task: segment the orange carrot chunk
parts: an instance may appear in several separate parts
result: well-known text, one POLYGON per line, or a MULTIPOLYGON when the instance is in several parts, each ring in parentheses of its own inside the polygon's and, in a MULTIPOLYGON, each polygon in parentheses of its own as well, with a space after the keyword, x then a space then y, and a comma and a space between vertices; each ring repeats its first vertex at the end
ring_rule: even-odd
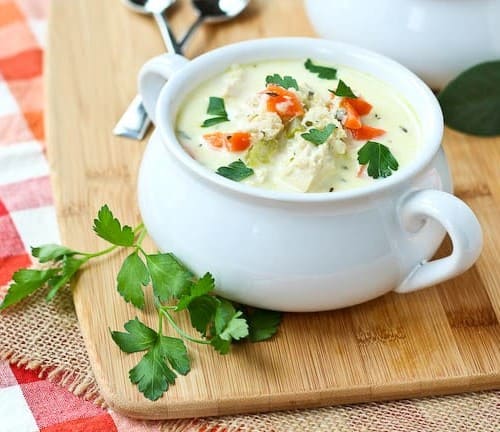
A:
POLYGON ((240 152, 246 150, 251 144, 251 137, 250 133, 244 132, 236 132, 228 136, 228 145, 227 147, 229 151, 234 152, 240 152))
POLYGON ((214 132, 212 133, 204 134, 203 137, 206 142, 210 145, 215 148, 223 148, 223 147, 227 148, 228 142, 228 140, 225 133, 219 132, 214 132))
POLYGON ((357 129, 353 129, 350 131, 354 140, 370 140, 385 134, 385 131, 381 129, 376 128, 366 125, 362 125, 361 127, 357 129))
POLYGON ((340 107, 346 110, 346 116, 343 123, 346 128, 353 129, 359 129, 363 126, 359 115, 352 105, 351 102, 352 99, 348 99, 344 98, 340 103, 340 107))
POLYGON ((358 97, 359 98, 355 98, 349 99, 349 102, 359 115, 362 116, 369 114, 372 108, 372 105, 362 98, 358 97))
POLYGON ((295 93, 287 90, 280 86, 269 84, 264 92, 264 93, 268 95, 267 106, 268 111, 277 113, 283 121, 287 121, 293 118, 304 114, 304 109, 299 99, 295 93))
POLYGON ((214 132, 212 133, 204 134, 203 137, 206 142, 213 147, 219 149, 223 148, 231 152, 240 152, 246 150, 251 144, 251 135, 246 132, 239 132, 231 133, 227 134, 222 132, 214 132))

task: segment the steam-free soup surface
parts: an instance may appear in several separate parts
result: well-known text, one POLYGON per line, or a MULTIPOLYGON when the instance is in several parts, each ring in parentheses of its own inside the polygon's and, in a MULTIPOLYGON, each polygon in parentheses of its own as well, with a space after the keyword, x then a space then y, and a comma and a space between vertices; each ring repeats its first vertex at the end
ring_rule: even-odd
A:
POLYGON ((253 64, 234 65, 223 73, 204 82, 187 96, 179 112, 176 125, 177 137, 188 153, 207 168, 236 181, 271 190, 298 192, 331 192, 360 187, 379 181, 404 167, 414 159, 419 148, 420 126, 411 108, 401 95, 384 82, 365 73, 342 66, 333 65, 306 60, 269 61, 253 64))

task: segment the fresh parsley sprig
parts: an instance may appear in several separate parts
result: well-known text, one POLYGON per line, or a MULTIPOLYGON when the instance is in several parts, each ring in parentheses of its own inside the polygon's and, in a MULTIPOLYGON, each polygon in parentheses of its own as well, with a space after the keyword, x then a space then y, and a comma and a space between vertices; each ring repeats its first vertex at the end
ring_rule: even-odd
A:
POLYGON ((211 274, 207 273, 199 279, 172 253, 148 253, 141 247, 146 231, 142 223, 134 228, 121 224, 106 204, 99 211, 93 227, 98 236, 111 243, 110 247, 94 253, 79 252, 63 246, 52 244, 32 248, 32 255, 49 267, 41 270, 25 269, 17 271, 6 295, 0 306, 0 310, 10 307, 42 288, 48 288, 47 300, 49 301, 74 278, 83 265, 92 259, 111 253, 119 248, 133 249, 123 263, 117 275, 117 290, 125 300, 141 310, 145 304, 144 288, 151 283, 158 320, 158 330, 150 328, 136 317, 124 324, 125 332, 111 330, 111 338, 124 353, 144 352, 142 358, 129 372, 129 379, 146 398, 154 401, 161 397, 175 381, 178 374, 185 375, 190 371, 191 365, 185 341, 211 346, 222 355, 228 353, 233 342, 245 339, 255 342, 268 339, 276 333, 281 320, 281 313, 248 308, 214 295, 215 281, 211 274), (188 311, 193 328, 200 333, 200 337, 192 336, 178 325, 174 315, 188 311), (171 337, 164 334, 164 323, 169 324, 180 337, 171 337))
POLYGON ((362 165, 368 164, 368 168, 367 171, 369 176, 376 179, 380 177, 384 178, 390 176, 392 172, 398 170, 399 166, 398 162, 388 147, 380 143, 373 141, 368 141, 358 152, 358 162, 362 165))
POLYGON ((284 88, 284 89, 293 88, 297 90, 299 90, 299 88, 297 82, 294 78, 290 76, 286 76, 282 77, 278 74, 274 73, 276 74, 266 76, 266 84, 275 84, 284 88))
POLYGON ((329 90, 329 93, 330 92, 337 96, 343 97, 352 98, 356 99, 357 97, 352 90, 343 80, 339 80, 336 90, 329 90))
POLYGON ((325 143, 334 131, 336 127, 335 125, 330 123, 323 128, 319 129, 312 128, 307 132, 301 134, 301 137, 308 141, 317 146, 325 143))
POLYGON ((254 170, 246 165, 240 158, 226 166, 219 167, 216 171, 216 173, 231 180, 236 181, 240 181, 254 174, 254 170))
POLYGON ((226 111, 224 99, 219 97, 209 96, 209 103, 207 109, 207 114, 214 116, 214 117, 206 119, 201 126, 204 127, 208 127, 224 122, 229 121, 228 115, 226 111))
POLYGON ((312 62, 311 59, 307 59, 304 64, 305 68, 311 72, 317 74, 319 78, 324 79, 332 80, 336 79, 337 75, 337 70, 334 68, 323 66, 317 65, 312 62))

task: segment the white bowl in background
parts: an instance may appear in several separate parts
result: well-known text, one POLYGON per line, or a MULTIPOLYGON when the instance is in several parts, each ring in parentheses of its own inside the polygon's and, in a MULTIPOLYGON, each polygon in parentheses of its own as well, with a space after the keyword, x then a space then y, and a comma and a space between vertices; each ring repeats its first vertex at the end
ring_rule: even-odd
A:
POLYGON ((319 35, 324 38, 350 43, 373 50, 396 60, 412 70, 434 89, 441 89, 452 79, 467 68, 479 63, 500 58, 500 0, 305 0, 306 9, 311 22, 319 35))

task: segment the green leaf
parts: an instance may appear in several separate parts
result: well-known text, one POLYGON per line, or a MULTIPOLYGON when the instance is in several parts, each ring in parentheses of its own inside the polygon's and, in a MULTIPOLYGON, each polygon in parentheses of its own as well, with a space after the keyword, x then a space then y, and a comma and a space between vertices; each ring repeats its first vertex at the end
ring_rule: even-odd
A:
POLYGON ((144 324, 136 317, 135 319, 131 320, 124 324, 124 327, 127 333, 124 332, 112 331, 111 334, 113 340, 121 350, 127 353, 130 353, 148 350, 152 348, 156 343, 158 339, 158 335, 156 331, 153 330, 144 324))
POLYGON ((213 322, 219 301, 214 296, 208 295, 202 295, 204 296, 197 297, 191 300, 187 308, 189 312, 192 326, 204 336, 206 336, 209 325, 213 322))
POLYGON ((36 257, 40 263, 44 263, 50 261, 59 261, 64 256, 74 256, 77 252, 63 246, 55 244, 47 244, 37 247, 32 247, 31 252, 32 256, 36 257))
POLYGON ((59 269, 38 270, 30 269, 22 269, 15 272, 12 279, 13 281, 10 286, 5 297, 0 305, 0 311, 17 303, 24 299, 46 284, 48 280, 56 275, 59 269))
POLYGON ((129 371, 129 377, 131 382, 137 385, 139 391, 148 399, 154 401, 160 398, 168 388, 170 384, 174 384, 176 377, 175 373, 168 367, 165 361, 165 356, 161 344, 157 343, 154 347, 147 352, 136 366, 129 371))
POLYGON ((115 217, 107 205, 105 205, 99 210, 97 219, 94 219, 94 226, 93 228, 97 235, 107 241, 115 245, 124 246, 132 246, 134 243, 134 234, 130 226, 121 226, 120 222, 115 217))
POLYGON ((181 263, 180 263, 172 253, 165 254, 147 255, 146 260, 152 282, 154 294, 163 302, 173 298, 178 298, 184 294, 192 283, 193 274, 181 263))
POLYGON ((235 314, 236 311, 233 305, 228 301, 224 299, 220 298, 220 300, 216 311, 214 325, 215 323, 215 333, 218 335, 223 332, 227 325, 235 314))
POLYGON ((46 301, 49 302, 53 299, 60 289, 70 282, 72 278, 84 263, 88 261, 88 258, 80 259, 76 259, 69 256, 64 256, 62 260, 61 274, 48 280, 48 284, 49 282, 50 289, 46 297, 46 301))
POLYGON ((202 124, 201 127, 209 127, 220 123, 229 121, 230 120, 226 117, 213 117, 215 118, 210 118, 205 120, 202 124))
POLYGON ((227 113, 225 107, 225 103, 223 98, 210 96, 209 98, 209 102, 207 110, 207 114, 212 115, 219 117, 227 117, 227 113))
POLYGON ((337 74, 337 70, 334 68, 323 66, 316 65, 309 59, 307 59, 304 65, 306 69, 313 73, 317 73, 319 78, 324 79, 332 80, 336 79, 337 74))
POLYGON ((257 342, 269 339, 277 332, 282 319, 282 313, 269 310, 257 309, 252 313, 247 315, 247 321, 249 329, 249 339, 253 342, 257 342))
POLYGON ((219 167, 216 172, 218 174, 229 179, 236 181, 240 181, 254 174, 253 169, 246 166, 244 162, 240 158, 227 166, 219 167))
POLYGON ((318 129, 312 128, 306 133, 301 134, 301 137, 315 145, 320 145, 326 142, 336 127, 334 124, 329 124, 322 129, 318 129))
POLYGON ((368 175, 376 179, 380 177, 387 177, 391 175, 392 171, 396 171, 399 166, 397 161, 387 146, 380 143, 372 141, 368 141, 358 152, 358 162, 363 165, 368 164, 368 175))
POLYGON ((160 340, 162 350, 166 358, 172 367, 177 372, 182 375, 186 375, 190 370, 190 362, 186 347, 184 343, 181 339, 170 337, 162 336, 160 340))
POLYGON ((215 116, 216 117, 210 118, 205 120, 201 126, 202 127, 208 127, 224 122, 229 121, 229 119, 225 107, 224 98, 209 96, 209 102, 207 110, 207 114, 215 116))
POLYGON ((219 336, 216 336, 210 340, 210 343, 213 348, 221 354, 226 354, 228 353, 230 349, 231 343, 230 341, 221 339, 219 336))
POLYGON ((275 84, 282 87, 286 89, 293 88, 297 90, 299 90, 299 88, 297 82, 294 78, 290 76, 286 76, 282 77, 278 74, 274 74, 272 75, 268 75, 265 80, 267 85, 268 84, 275 84))
POLYGON ((357 98, 357 97, 352 90, 343 80, 339 80, 339 82, 335 91, 332 90, 328 90, 337 96, 351 98, 357 98))
POLYGON ((142 287, 147 285, 150 280, 149 272, 147 267, 139 256, 137 252, 132 252, 124 261, 117 276, 117 289, 118 291, 126 301, 131 303, 135 306, 142 309, 145 303, 143 289, 142 287))
POLYGON ((443 111, 445 123, 450 127, 459 131, 473 135, 488 136, 500 135, 500 60, 477 65, 465 71, 446 86, 446 88, 437 96, 443 111))
POLYGON ((129 376, 132 383, 137 384, 139 390, 150 400, 157 400, 168 388, 170 384, 174 384, 177 375, 170 369, 172 368, 180 374, 185 375, 190 371, 190 363, 186 348, 183 341, 179 339, 160 335, 136 318, 127 322, 124 326, 128 333, 111 331, 112 338, 122 351, 129 353, 144 351, 148 351, 137 365, 129 371, 129 376))
POLYGON ((215 282, 213 276, 208 271, 204 276, 197 281, 191 288, 191 296, 197 297, 208 293, 214 290, 215 286, 215 282))
POLYGON ((249 330, 247 322, 242 316, 242 311, 237 311, 232 317, 222 332, 218 335, 221 339, 230 341, 234 339, 234 340, 238 340, 243 338, 249 335, 249 330))
POLYGON ((242 312, 236 310, 232 304, 224 299, 220 299, 219 305, 217 307, 214 320, 215 330, 215 334, 224 340, 230 341, 233 339, 238 340, 248 335, 248 326, 245 319, 241 318, 242 312))
POLYGON ((215 287, 215 282, 212 275, 210 273, 206 273, 203 277, 190 286, 190 292, 184 295, 180 298, 175 310, 178 311, 186 309, 194 298, 202 296, 212 291, 215 287))

